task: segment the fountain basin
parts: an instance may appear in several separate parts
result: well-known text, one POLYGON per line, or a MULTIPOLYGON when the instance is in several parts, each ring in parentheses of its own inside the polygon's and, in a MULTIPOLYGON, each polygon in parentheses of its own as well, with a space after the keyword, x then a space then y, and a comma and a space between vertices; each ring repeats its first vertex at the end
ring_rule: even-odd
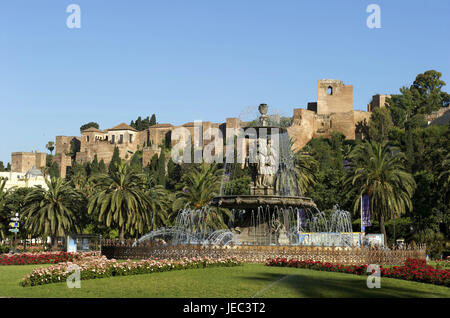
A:
POLYGON ((311 198, 299 196, 291 196, 269 195, 228 195, 224 196, 214 197, 211 203, 211 205, 219 207, 227 208, 231 209, 239 207, 239 209, 253 208, 255 209, 260 206, 267 207, 290 207, 294 208, 307 207, 316 208, 316 205, 311 198))

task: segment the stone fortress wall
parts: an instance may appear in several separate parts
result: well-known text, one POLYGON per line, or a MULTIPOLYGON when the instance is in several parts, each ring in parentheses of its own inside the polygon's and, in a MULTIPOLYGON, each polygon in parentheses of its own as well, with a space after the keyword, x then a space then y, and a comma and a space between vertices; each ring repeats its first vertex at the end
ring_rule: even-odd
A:
MULTIPOLYGON (((61 177, 65 177, 67 170, 72 164, 70 152, 75 151, 75 159, 77 163, 91 162, 96 154, 98 161, 103 160, 105 164, 109 164, 116 146, 122 159, 129 159, 138 150, 143 150, 143 164, 148 165, 155 154, 160 155, 161 151, 160 145, 164 143, 175 144, 170 135, 175 128, 184 127, 193 135, 194 123, 190 122, 180 126, 174 126, 168 123, 154 125, 143 131, 138 131, 126 124, 122 123, 110 129, 102 130, 91 128, 82 131, 80 136, 56 136, 54 161, 58 162, 61 177), (75 149, 71 149, 71 142, 75 145, 75 149)), ((329 137, 333 131, 338 131, 344 134, 347 139, 356 139, 355 129, 358 122, 369 121, 371 111, 377 107, 384 107, 387 95, 375 95, 368 107, 368 111, 353 110, 353 85, 346 85, 340 80, 324 79, 317 82, 317 101, 308 103, 307 108, 294 108, 293 113, 293 120, 291 126, 287 128, 290 136, 294 141, 293 150, 297 151, 307 144, 310 139, 317 137, 329 137)), ((45 166, 45 153, 21 153, 12 153, 12 171, 23 172, 28 171, 34 165, 39 168, 45 166)), ((237 118, 226 118, 224 123, 201 122, 203 134, 209 127, 215 127, 220 129, 226 139, 226 129, 245 127, 246 123, 237 118)))

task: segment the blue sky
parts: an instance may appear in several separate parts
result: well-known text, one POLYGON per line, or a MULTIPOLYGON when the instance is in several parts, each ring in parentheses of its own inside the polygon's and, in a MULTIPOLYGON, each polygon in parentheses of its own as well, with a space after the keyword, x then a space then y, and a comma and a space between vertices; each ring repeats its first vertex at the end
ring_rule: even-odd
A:
POLYGON ((401 86, 411 84, 417 74, 433 68, 443 73, 443 80, 450 84, 450 1, 331 1, 197 0, 126 1, 122 0, 39 0, 27 1, 15 0, 0 2, 0 160, 7 163, 13 151, 45 150, 45 144, 57 135, 79 135, 79 126, 93 120, 105 128, 155 113, 159 123, 180 124, 195 120, 223 122, 226 117, 238 117, 243 109, 265 102, 285 115, 292 115, 293 108, 306 107, 307 101, 316 101, 316 82, 322 78, 339 79, 354 86, 354 108, 364 110, 371 97, 377 93, 396 93, 401 86), (376 2, 381 8, 381 29, 368 29, 366 6, 376 2), (81 29, 68 29, 66 8, 73 2, 81 7, 81 29))

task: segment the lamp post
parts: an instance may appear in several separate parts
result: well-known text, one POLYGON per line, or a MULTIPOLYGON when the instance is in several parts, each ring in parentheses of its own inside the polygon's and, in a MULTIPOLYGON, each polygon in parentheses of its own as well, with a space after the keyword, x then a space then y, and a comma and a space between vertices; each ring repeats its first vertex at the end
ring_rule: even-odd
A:
MULTIPOLYGON (((17 253, 17 235, 18 231, 15 231, 14 236, 15 236, 14 241, 14 253, 17 253)), ((19 219, 19 215, 20 214, 16 213, 15 214, 16 219, 19 219)), ((18 227, 17 228, 18 230, 18 227)))
POLYGON ((396 236, 395 226, 396 224, 396 219, 394 215, 394 245, 396 246, 397 245, 396 236))
POLYGON ((8 231, 14 232, 14 238, 13 249, 13 253, 16 253, 17 251, 17 247, 16 249, 17 243, 17 233, 19 230, 19 222, 18 224, 19 219, 19 215, 20 214, 16 213, 15 214, 12 218, 11 216, 11 221, 10 225, 11 229, 8 231))

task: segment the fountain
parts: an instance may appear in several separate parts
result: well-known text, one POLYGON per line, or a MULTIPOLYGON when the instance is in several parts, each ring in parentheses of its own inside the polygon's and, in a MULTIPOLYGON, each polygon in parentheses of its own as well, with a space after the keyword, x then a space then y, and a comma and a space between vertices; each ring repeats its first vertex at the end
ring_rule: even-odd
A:
POLYGON ((248 168, 251 173, 251 182, 248 188, 248 194, 239 194, 231 193, 227 184, 233 181, 232 168, 235 163, 226 163, 219 196, 212 199, 211 205, 195 210, 186 208, 180 211, 174 227, 161 229, 148 233, 137 241, 158 240, 175 244, 210 244, 225 245, 229 244, 274 245, 300 245, 350 246, 354 244, 350 213, 335 206, 329 218, 324 212, 318 210, 312 199, 301 195, 297 180, 297 174, 289 136, 286 129, 272 123, 267 113, 268 108, 266 104, 260 104, 259 109, 261 115, 256 125, 245 128, 253 133, 246 134, 246 161, 241 168, 248 168), (205 220, 208 213, 213 213, 213 207, 231 209, 232 215, 228 229, 214 230, 208 228, 205 220))
POLYGON ((148 240, 159 242, 165 244, 170 242, 172 244, 203 244, 226 245, 231 243, 233 239, 233 234, 230 230, 226 229, 213 230, 208 227, 206 220, 208 215, 214 212, 211 207, 207 206, 198 209, 193 209, 185 208, 179 211, 175 222, 175 226, 171 227, 164 227, 150 232, 141 237, 135 244, 135 245, 148 240))
MULTIPOLYGON (((298 186, 296 169, 289 136, 286 129, 272 122, 267 114, 268 108, 266 104, 260 104, 259 109, 261 115, 258 124, 247 128, 252 128, 256 134, 248 135, 247 146, 247 157, 245 165, 250 168, 252 179, 247 195, 228 193, 226 183, 233 181, 229 177, 232 164, 227 163, 220 196, 213 198, 212 205, 230 209, 234 216, 234 223, 231 227, 233 234, 233 242, 237 244, 280 245, 293 245, 306 243, 305 238, 301 233, 328 233, 331 226, 323 213, 318 210, 312 199, 302 195, 298 186), (256 160, 251 160, 250 146, 251 142, 256 142, 258 153, 256 160)), ((320 239, 321 243, 327 243, 328 234, 326 238, 320 239)), ((318 239, 307 241, 313 244, 318 243, 318 239)))

